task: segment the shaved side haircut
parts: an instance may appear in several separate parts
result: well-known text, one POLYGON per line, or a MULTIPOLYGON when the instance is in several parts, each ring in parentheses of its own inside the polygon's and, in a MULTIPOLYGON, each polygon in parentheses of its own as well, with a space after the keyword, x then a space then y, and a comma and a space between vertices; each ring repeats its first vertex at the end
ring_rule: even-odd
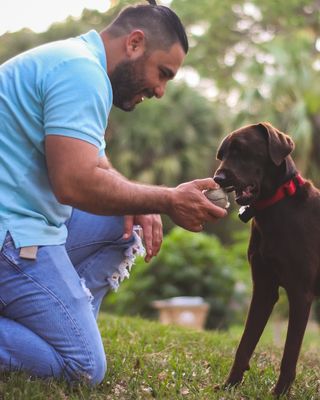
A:
POLYGON ((114 38, 125 35, 136 29, 141 29, 145 34, 147 50, 149 52, 157 49, 164 50, 169 50, 175 42, 181 45, 186 55, 189 48, 188 41, 184 26, 179 18, 174 11, 167 7, 158 5, 154 1, 150 1, 148 5, 129 6, 122 10, 112 23, 106 28, 107 32, 114 38))

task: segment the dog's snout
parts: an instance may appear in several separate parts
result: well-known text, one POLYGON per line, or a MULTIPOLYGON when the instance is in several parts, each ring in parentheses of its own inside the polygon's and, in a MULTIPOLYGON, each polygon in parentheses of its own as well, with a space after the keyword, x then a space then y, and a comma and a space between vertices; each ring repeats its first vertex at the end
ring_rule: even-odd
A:
POLYGON ((225 182, 227 181, 227 177, 224 171, 220 170, 217 170, 213 178, 216 183, 220 186, 223 187, 225 182))

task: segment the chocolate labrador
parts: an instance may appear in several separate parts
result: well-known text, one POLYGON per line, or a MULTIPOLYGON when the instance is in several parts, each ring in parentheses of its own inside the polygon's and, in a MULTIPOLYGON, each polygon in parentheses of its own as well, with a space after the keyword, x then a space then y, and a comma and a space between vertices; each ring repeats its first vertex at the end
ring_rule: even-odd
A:
POLYGON ((214 179, 220 186, 230 191, 235 191, 235 200, 241 207, 241 219, 246 222, 252 218, 251 235, 248 251, 248 258, 252 269, 253 294, 244 332, 237 350, 233 365, 224 386, 235 385, 241 382, 245 371, 249 369, 249 361, 262 333, 278 297, 279 287, 284 287, 289 301, 289 322, 283 357, 281 362, 280 375, 273 391, 276 396, 283 394, 289 389, 295 378, 297 362, 313 299, 319 294, 320 288, 320 193, 310 181, 305 181, 300 175, 290 155, 294 147, 292 139, 268 123, 260 123, 244 127, 229 134, 222 142, 217 153, 217 158, 221 163, 215 174, 214 179))

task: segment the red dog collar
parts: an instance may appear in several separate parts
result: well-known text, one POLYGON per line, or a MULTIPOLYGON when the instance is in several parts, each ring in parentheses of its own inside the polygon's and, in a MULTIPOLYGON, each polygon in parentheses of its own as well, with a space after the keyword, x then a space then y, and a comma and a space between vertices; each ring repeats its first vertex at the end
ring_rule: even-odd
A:
POLYGON ((303 185, 306 181, 298 174, 280 186, 272 197, 265 199, 259 200, 251 205, 247 206, 241 207, 239 211, 239 217, 243 222, 247 222, 255 215, 256 211, 260 211, 271 206, 280 201, 286 197, 293 196, 296 192, 298 187, 303 185))

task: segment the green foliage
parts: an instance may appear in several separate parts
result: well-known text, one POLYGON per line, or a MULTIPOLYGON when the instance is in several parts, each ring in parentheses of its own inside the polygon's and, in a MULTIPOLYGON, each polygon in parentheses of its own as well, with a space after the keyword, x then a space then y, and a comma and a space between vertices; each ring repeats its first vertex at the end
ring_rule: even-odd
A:
POLYGON ((229 243, 224 244, 228 259, 228 263, 231 267, 232 274, 235 284, 229 308, 231 317, 231 323, 234 324, 238 323, 243 325, 247 314, 252 293, 252 286, 251 269, 248 261, 247 254, 250 232, 250 223, 240 228, 232 228, 239 222, 238 213, 233 212, 228 218, 228 225, 230 234, 229 243))
POLYGON ((160 254, 148 264, 139 259, 133 269, 130 279, 124 282, 117 293, 108 297, 105 304, 105 308, 121 314, 133 315, 137 314, 150 317, 155 316, 156 312, 151 308, 151 302, 155 300, 178 296, 202 296, 211 306, 207 324, 209 328, 225 327, 233 317, 233 307, 230 307, 234 292, 235 278, 233 268, 238 266, 238 258, 233 258, 231 253, 223 247, 217 237, 200 233, 196 234, 185 231, 180 228, 174 228, 164 239, 160 254))

